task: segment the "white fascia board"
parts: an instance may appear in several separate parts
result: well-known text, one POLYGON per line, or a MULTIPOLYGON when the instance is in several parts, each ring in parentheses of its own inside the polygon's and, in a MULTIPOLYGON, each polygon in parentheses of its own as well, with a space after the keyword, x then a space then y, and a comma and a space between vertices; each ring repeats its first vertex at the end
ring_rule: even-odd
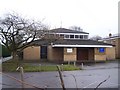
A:
POLYGON ((77 33, 49 33, 52 34, 59 34, 70 35, 89 35, 89 34, 77 33))
POLYGON ((52 45, 52 47, 114 47, 111 45, 52 45))

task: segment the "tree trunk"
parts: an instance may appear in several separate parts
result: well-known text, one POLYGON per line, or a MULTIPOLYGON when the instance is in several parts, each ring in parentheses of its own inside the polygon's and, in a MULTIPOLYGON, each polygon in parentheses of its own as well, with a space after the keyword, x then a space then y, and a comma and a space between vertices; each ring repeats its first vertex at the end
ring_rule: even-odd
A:
POLYGON ((17 54, 18 53, 14 51, 12 54, 14 62, 15 62, 16 66, 16 69, 19 65, 20 67, 19 59, 17 54))
POLYGON ((13 60, 17 60, 17 53, 15 52, 12 53, 13 59, 13 60))

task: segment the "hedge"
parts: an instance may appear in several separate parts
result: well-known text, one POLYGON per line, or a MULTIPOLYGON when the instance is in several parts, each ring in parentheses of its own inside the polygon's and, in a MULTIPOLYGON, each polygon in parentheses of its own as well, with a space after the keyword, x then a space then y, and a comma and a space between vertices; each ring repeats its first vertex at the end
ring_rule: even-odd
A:
POLYGON ((3 45, 0 45, 0 56, 4 57, 8 57, 12 55, 11 54, 9 50, 3 45))

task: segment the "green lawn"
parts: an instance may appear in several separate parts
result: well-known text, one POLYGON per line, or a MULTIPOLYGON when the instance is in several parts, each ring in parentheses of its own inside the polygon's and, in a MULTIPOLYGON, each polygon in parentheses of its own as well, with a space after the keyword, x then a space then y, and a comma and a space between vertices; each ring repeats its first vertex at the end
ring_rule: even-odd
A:
MULTIPOLYGON (((35 72, 48 71, 57 71, 57 66, 55 65, 46 65, 48 64, 44 65, 40 65, 42 66, 36 65, 32 65, 29 63, 23 63, 24 72, 35 72)), ((2 71, 5 72, 18 72, 16 70, 17 66, 17 62, 16 62, 12 60, 5 62, 2 64, 2 71)), ((65 71, 79 70, 80 70, 80 68, 76 66, 70 65, 60 65, 61 69, 63 69, 65 71)))

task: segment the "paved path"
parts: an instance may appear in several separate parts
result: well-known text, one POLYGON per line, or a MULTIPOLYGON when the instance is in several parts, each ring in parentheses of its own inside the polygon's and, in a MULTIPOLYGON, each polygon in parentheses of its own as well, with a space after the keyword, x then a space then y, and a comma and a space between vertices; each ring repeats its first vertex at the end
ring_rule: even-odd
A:
POLYGON ((109 62, 103 63, 98 63, 86 65, 83 65, 83 69, 86 70, 90 70, 103 69, 109 69, 116 68, 120 68, 119 65, 120 67, 120 65, 117 64, 119 64, 118 61, 113 61, 109 62))

